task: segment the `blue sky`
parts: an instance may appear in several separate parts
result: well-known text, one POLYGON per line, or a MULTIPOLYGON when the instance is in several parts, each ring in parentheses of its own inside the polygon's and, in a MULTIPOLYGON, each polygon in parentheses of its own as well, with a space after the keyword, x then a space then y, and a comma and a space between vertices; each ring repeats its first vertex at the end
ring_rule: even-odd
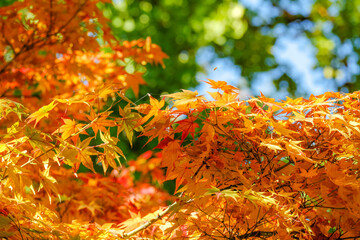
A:
MULTIPOLYGON (((332 82, 324 78, 322 69, 314 69, 316 62, 315 55, 316 51, 308 38, 295 30, 279 26, 273 33, 278 38, 272 51, 277 62, 287 65, 288 69, 287 73, 296 80, 298 87, 298 94, 307 96, 311 94, 317 95, 329 91, 335 91, 336 89, 332 82)), ((285 98, 288 94, 286 90, 277 91, 272 82, 274 78, 278 77, 281 72, 277 69, 269 72, 259 73, 254 80, 252 86, 246 86, 246 81, 242 80, 240 67, 234 65, 231 58, 218 58, 211 47, 206 47, 199 50, 196 61, 206 69, 206 73, 200 73, 196 76, 198 80, 204 80, 207 78, 225 81, 235 86, 239 86, 243 91, 242 93, 245 98, 251 95, 258 95, 260 91, 266 95, 279 99, 285 98), (211 62, 207 59, 216 59, 211 62)), ((260 24, 267 21, 278 14, 277 9, 271 6, 271 4, 263 0, 242 0, 241 2, 244 6, 257 12, 259 17, 253 19, 253 24, 260 24)), ((311 12, 312 0, 304 0, 295 5, 293 1, 285 0, 281 0, 280 4, 290 12, 294 14, 300 14, 307 15, 311 12)), ((210 89, 202 82, 196 89, 201 94, 206 94, 210 89)))

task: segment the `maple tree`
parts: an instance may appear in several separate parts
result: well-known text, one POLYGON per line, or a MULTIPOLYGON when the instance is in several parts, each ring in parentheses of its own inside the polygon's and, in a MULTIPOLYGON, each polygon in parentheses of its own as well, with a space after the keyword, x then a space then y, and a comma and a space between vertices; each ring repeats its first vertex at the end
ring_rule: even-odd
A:
POLYGON ((279 101, 262 96, 240 101, 238 89, 220 81, 206 81, 215 90, 209 93, 213 101, 188 90, 166 95, 160 100, 149 95, 149 104, 137 105, 125 97, 125 91, 130 88, 137 94, 146 63, 161 63, 166 56, 150 39, 121 42, 113 37, 97 7, 98 1, 32 1, 28 0, 0 8, 2 36, 0 44, 2 63, 0 72, 3 85, 0 102, 1 131, 0 146, 1 162, 0 237, 11 239, 116 239, 146 237, 158 239, 255 239, 355 239, 360 237, 359 139, 360 131, 359 92, 347 94, 336 93, 279 101), (157 146, 151 151, 147 151, 134 160, 124 161, 126 157, 119 146, 119 134, 124 134, 132 145, 136 131, 150 142, 157 141, 157 146), (167 180, 175 180, 176 194, 170 195, 160 187, 167 180), (128 71, 125 65, 131 61, 137 71, 128 71))

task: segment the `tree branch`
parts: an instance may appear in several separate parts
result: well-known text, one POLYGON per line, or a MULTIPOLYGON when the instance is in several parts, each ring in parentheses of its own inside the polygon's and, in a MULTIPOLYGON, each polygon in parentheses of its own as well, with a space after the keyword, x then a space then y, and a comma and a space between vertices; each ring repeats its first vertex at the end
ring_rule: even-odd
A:
POLYGON ((274 236, 277 234, 277 231, 272 232, 260 231, 252 231, 254 232, 243 234, 244 235, 239 235, 238 234, 237 239, 245 239, 249 238, 254 237, 266 238, 274 236))
POLYGON ((175 208, 180 206, 180 204, 179 202, 175 202, 172 204, 166 209, 162 212, 157 215, 158 216, 146 222, 137 228, 129 232, 122 235, 123 239, 124 237, 125 239, 130 237, 145 229, 154 223, 159 220, 164 216, 171 211, 175 209, 175 208))

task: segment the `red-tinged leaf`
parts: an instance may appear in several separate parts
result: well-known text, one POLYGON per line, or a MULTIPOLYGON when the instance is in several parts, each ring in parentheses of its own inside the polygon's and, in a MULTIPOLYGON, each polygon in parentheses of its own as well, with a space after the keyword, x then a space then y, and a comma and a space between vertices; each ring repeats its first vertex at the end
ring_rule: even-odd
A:
POLYGON ((195 118, 191 115, 189 115, 188 118, 178 121, 175 123, 179 124, 176 129, 176 132, 181 132, 182 134, 181 140, 183 141, 190 133, 191 135, 194 140, 195 136, 195 129, 200 127, 199 126, 195 121, 197 119, 195 118))
POLYGON ((165 138, 157 145, 155 149, 163 149, 168 146, 169 143, 174 141, 174 139, 170 137, 167 137, 165 138))

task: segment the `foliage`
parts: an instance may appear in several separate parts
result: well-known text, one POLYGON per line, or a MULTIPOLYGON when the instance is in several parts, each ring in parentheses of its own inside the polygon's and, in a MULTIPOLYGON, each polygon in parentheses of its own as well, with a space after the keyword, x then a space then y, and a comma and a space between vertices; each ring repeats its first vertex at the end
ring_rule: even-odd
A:
POLYGON ((173 103, 173 108, 159 109, 162 103, 151 104, 145 118, 153 117, 145 126, 143 134, 151 138, 157 137, 162 151, 161 167, 166 168, 166 179, 176 179, 176 189, 179 194, 178 207, 174 214, 157 223, 162 236, 173 238, 242 239, 251 238, 294 239, 346 239, 359 237, 359 161, 358 157, 359 119, 359 92, 351 94, 329 93, 307 99, 291 99, 281 102, 263 96, 243 101, 238 100, 239 90, 223 82, 207 81, 216 92, 210 93, 214 100, 210 101, 189 91, 167 95, 173 103))
POLYGON ((124 95, 130 87, 136 94, 146 63, 161 63, 166 56, 149 38, 130 41, 118 41, 112 35, 97 7, 99 1, 32 1, 28 0, 0 8, 2 33, 1 44, 3 62, 1 76, 4 88, 0 102, 0 180, 0 237, 11 239, 115 239, 149 237, 156 239, 190 238, 195 239, 346 239, 360 237, 359 148, 359 92, 348 94, 332 93, 277 102, 264 96, 241 101, 238 89, 221 81, 206 81, 215 90, 210 93, 212 101, 189 90, 164 95, 160 101, 149 94, 149 104, 135 104, 124 95), (124 135, 131 143, 138 131, 148 144, 156 143, 156 147, 140 155, 137 159, 125 161, 126 156, 120 146, 119 135, 124 135), (164 183, 174 179, 176 193, 171 195, 162 190, 164 183), (126 62, 136 63, 136 71, 128 71, 126 62))
POLYGON ((143 70, 128 72, 126 62, 131 60, 140 65, 145 65, 149 63, 158 63, 163 64, 162 59, 166 56, 157 45, 151 43, 151 39, 119 42, 114 38, 106 24, 106 19, 101 14, 97 6, 98 1, 41 1, 16 2, 10 6, 1 8, 1 47, 2 51, 0 56, 1 60, 0 73, 4 82, 4 86, 1 91, 1 96, 13 98, 17 97, 28 98, 26 106, 38 106, 37 98, 41 98, 47 105, 53 97, 78 99, 86 93, 95 92, 93 96, 89 94, 86 100, 91 101, 97 97, 102 99, 115 88, 120 90, 131 87, 136 94, 138 94, 138 84, 144 84, 142 78, 143 70))
POLYGON ((117 42, 106 25, 106 20, 97 7, 98 1, 50 1, 18 1, 0 9, 1 19, 1 61, 0 72, 3 86, 1 94, 1 140, 0 144, 1 160, 1 237, 17 239, 33 238, 38 239, 62 238, 69 239, 107 237, 112 224, 117 224, 137 214, 144 214, 153 211, 170 199, 169 195, 143 181, 135 182, 136 172, 119 168, 125 156, 119 146, 119 140, 116 136, 124 132, 131 142, 134 130, 140 131, 132 122, 140 118, 139 114, 129 112, 129 106, 119 110, 119 114, 111 113, 110 108, 121 100, 131 103, 125 96, 125 90, 131 88, 137 94, 139 85, 144 83, 142 76, 144 69, 128 72, 126 62, 131 60, 141 66, 151 63, 162 63, 162 58, 167 56, 149 39, 117 42), (79 173, 86 167, 94 173, 79 173), (104 175, 94 172, 100 168, 104 175))

